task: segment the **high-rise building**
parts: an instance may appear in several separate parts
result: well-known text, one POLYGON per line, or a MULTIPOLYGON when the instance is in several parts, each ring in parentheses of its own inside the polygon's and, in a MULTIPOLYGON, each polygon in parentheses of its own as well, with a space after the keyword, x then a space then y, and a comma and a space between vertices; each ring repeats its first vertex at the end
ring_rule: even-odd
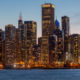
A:
POLYGON ((18 22, 18 33, 17 33, 19 37, 19 51, 18 49, 20 56, 20 62, 24 63, 25 65, 27 52, 26 45, 27 45, 26 42, 27 37, 26 33, 27 31, 23 23, 22 17, 20 13, 20 16, 18 22))
MULTIPOLYGON (((70 46, 71 44, 70 48, 72 59, 73 62, 75 63, 79 63, 80 65, 80 35, 78 34, 74 34, 70 36, 70 46)), ((70 58, 71 58, 71 57, 70 56, 70 58)))
POLYGON ((42 37, 39 37, 38 40, 38 53, 40 56, 39 60, 40 58, 40 65, 41 63, 41 51, 42 41, 42 37))
POLYGON ((42 37, 39 37, 38 40, 38 44, 41 48, 42 42, 42 37))
POLYGON ((2 62, 2 58, 3 50, 3 45, 2 34, 2 30, 0 28, 0 62, 2 62))
POLYGON ((25 44, 26 38, 25 33, 24 24, 22 24, 19 29, 19 42, 21 47, 20 51, 21 49, 21 61, 25 62, 27 52, 26 54, 26 50, 25 45, 28 45, 26 44, 25 44))
POLYGON ((69 44, 69 39, 68 38, 70 34, 70 28, 69 17, 65 16, 63 16, 62 19, 62 28, 63 36, 64 40, 63 38, 64 42, 64 54, 65 58, 67 53, 68 55, 69 51, 68 44, 69 46, 68 42, 69 44))
POLYGON ((53 4, 45 3, 47 4, 43 4, 42 7, 42 35, 43 37, 51 35, 53 35, 53 31, 55 30, 54 21, 55 15, 54 17, 54 12, 55 6, 53 4))
POLYGON ((58 61, 63 61, 64 60, 63 57, 63 40, 62 31, 60 29, 60 24, 58 20, 57 19, 55 20, 56 30, 55 29, 54 33, 57 37, 57 57, 58 61))
POLYGON ((70 34, 70 28, 69 17, 65 16, 63 16, 62 19, 62 30, 64 33, 64 37, 68 37, 70 34))
POLYGON ((19 38, 19 28, 16 28, 16 63, 19 63, 21 60, 21 49, 20 51, 21 47, 21 46, 19 38))
POLYGON ((22 16, 20 12, 18 23, 18 28, 20 28, 20 27, 23 23, 22 16))
POLYGON ((11 68, 12 68, 15 62, 16 58, 15 59, 16 51, 16 30, 15 26, 14 26, 10 24, 6 26, 5 29, 5 65, 8 69, 8 67, 11 68))
POLYGON ((2 63, 5 64, 5 31, 2 31, 2 63))
POLYGON ((53 4, 47 3, 45 4, 43 4, 42 7, 42 41, 41 54, 41 61, 43 65, 45 65, 49 64, 49 36, 53 35, 53 33, 55 29, 54 20, 54 12, 55 6, 53 4))
POLYGON ((41 51, 40 46, 36 44, 33 48, 33 50, 32 54, 34 58, 34 62, 35 66, 36 64, 40 64, 41 59, 40 61, 41 57, 41 51))
POLYGON ((27 59, 28 63, 31 63, 32 57, 32 50, 35 45, 36 45, 37 37, 37 23, 34 21, 26 21, 25 20, 24 25, 27 30, 25 34, 27 35, 27 59))
POLYGON ((51 35, 49 38, 49 64, 54 65, 54 64, 57 60, 57 36, 55 35, 51 35))

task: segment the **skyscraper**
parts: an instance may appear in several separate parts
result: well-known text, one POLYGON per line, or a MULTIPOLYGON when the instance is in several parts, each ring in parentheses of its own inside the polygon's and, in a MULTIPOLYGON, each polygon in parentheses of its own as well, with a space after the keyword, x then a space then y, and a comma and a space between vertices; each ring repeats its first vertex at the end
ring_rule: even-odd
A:
POLYGON ((69 17, 65 16, 63 16, 62 19, 62 30, 64 33, 64 37, 68 37, 70 34, 70 28, 69 17))
POLYGON ((73 63, 79 63, 80 65, 80 35, 78 34, 74 34, 70 36, 70 45, 71 45, 70 49, 72 58, 73 63))
POLYGON ((54 64, 57 60, 57 36, 55 35, 53 35, 49 37, 49 64, 54 65, 54 64))
POLYGON ((42 37, 39 37, 38 40, 38 44, 41 48, 42 42, 42 37))
POLYGON ((55 12, 54 14, 55 6, 53 4, 45 3, 47 4, 43 4, 42 7, 42 36, 45 37, 46 36, 53 35, 53 31, 55 30, 54 21, 55 15, 54 17, 55 12))
POLYGON ((14 26, 10 24, 6 26, 5 29, 5 64, 7 68, 12 68, 15 62, 16 58, 15 59, 16 49, 16 30, 15 26, 14 26))
POLYGON ((64 40, 63 38, 64 42, 64 55, 65 57, 64 58, 67 56, 65 55, 69 53, 69 46, 68 48, 69 43, 68 45, 69 39, 68 38, 70 34, 70 28, 69 17, 65 16, 63 16, 62 19, 62 28, 63 36, 64 40))
POLYGON ((45 65, 49 64, 49 36, 53 35, 54 29, 55 31, 54 20, 54 16, 55 18, 54 14, 54 10, 55 6, 53 4, 47 3, 45 4, 43 4, 42 7, 42 41, 41 54, 41 61, 43 65, 45 65))
POLYGON ((18 22, 18 30, 19 42, 19 51, 18 49, 20 56, 20 61, 24 63, 25 65, 27 52, 26 45, 27 45, 26 42, 27 37, 26 39, 27 35, 25 34, 27 31, 25 28, 24 23, 23 25, 22 15, 20 14, 18 22))
POLYGON ((22 16, 20 12, 18 23, 18 28, 20 28, 20 27, 23 23, 22 16))
POLYGON ((27 30, 25 34, 27 35, 27 44, 26 42, 27 46, 27 62, 30 63, 31 62, 30 59, 32 59, 32 49, 34 46, 35 44, 36 46, 37 36, 37 23, 34 21, 26 21, 25 20, 24 25, 27 30))
POLYGON ((3 45, 2 34, 2 30, 0 28, 0 62, 2 62, 2 58, 3 50, 3 45))
POLYGON ((16 28, 16 61, 18 64, 21 60, 21 49, 20 51, 21 47, 21 44, 19 38, 19 28, 16 28))
POLYGON ((62 57, 63 53, 63 44, 62 31, 60 29, 60 24, 58 20, 57 19, 55 20, 56 30, 55 29, 54 33, 57 37, 57 57, 58 61, 63 61, 63 55, 62 57))
POLYGON ((5 64, 5 31, 2 31, 2 63, 5 64))

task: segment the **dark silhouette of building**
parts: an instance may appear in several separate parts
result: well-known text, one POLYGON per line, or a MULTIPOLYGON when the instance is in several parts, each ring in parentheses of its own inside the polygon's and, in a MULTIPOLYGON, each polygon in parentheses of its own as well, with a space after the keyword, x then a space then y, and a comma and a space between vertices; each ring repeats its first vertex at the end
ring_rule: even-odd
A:
POLYGON ((2 62, 4 66, 5 64, 5 31, 2 31, 2 62))
POLYGON ((53 35, 49 37, 49 64, 54 65, 54 64, 57 60, 58 59, 57 56, 58 56, 57 53, 57 36, 55 35, 53 35))
POLYGON ((42 37, 39 37, 38 40, 38 44, 41 48, 42 42, 42 37))
POLYGON ((56 18, 55 23, 56 28, 54 32, 54 33, 57 37, 57 54, 56 52, 57 56, 57 60, 59 61, 63 61, 64 60, 63 57, 64 57, 63 54, 63 38, 62 31, 60 29, 60 24, 58 20, 56 18))
POLYGON ((63 16, 62 19, 62 30, 64 33, 64 37, 68 37, 70 34, 70 28, 69 17, 65 16, 63 16))
POLYGON ((69 17, 65 16, 63 16, 62 19, 62 28, 63 36, 64 40, 63 38, 64 42, 64 59, 66 59, 65 56, 66 58, 66 54, 70 53, 69 52, 68 44, 69 46, 68 42, 69 44, 69 39, 68 38, 70 34, 70 28, 69 17))

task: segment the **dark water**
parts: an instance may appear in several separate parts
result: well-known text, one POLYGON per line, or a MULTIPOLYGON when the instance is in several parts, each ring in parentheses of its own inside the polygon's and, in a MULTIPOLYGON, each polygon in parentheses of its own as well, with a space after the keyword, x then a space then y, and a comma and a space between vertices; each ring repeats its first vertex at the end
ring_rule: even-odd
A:
POLYGON ((1 70, 0 73, 0 80, 80 80, 80 69, 73 69, 75 70, 71 69, 73 70, 69 69, 65 70, 66 69, 62 70, 63 69, 59 70, 61 69, 57 70, 1 70))

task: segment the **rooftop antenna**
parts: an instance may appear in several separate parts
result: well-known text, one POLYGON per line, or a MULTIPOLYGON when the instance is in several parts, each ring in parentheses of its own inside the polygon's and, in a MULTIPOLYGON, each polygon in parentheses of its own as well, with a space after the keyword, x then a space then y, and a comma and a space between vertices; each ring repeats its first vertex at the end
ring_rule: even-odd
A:
POLYGON ((22 20, 22 13, 20 11, 19 20, 22 20))

